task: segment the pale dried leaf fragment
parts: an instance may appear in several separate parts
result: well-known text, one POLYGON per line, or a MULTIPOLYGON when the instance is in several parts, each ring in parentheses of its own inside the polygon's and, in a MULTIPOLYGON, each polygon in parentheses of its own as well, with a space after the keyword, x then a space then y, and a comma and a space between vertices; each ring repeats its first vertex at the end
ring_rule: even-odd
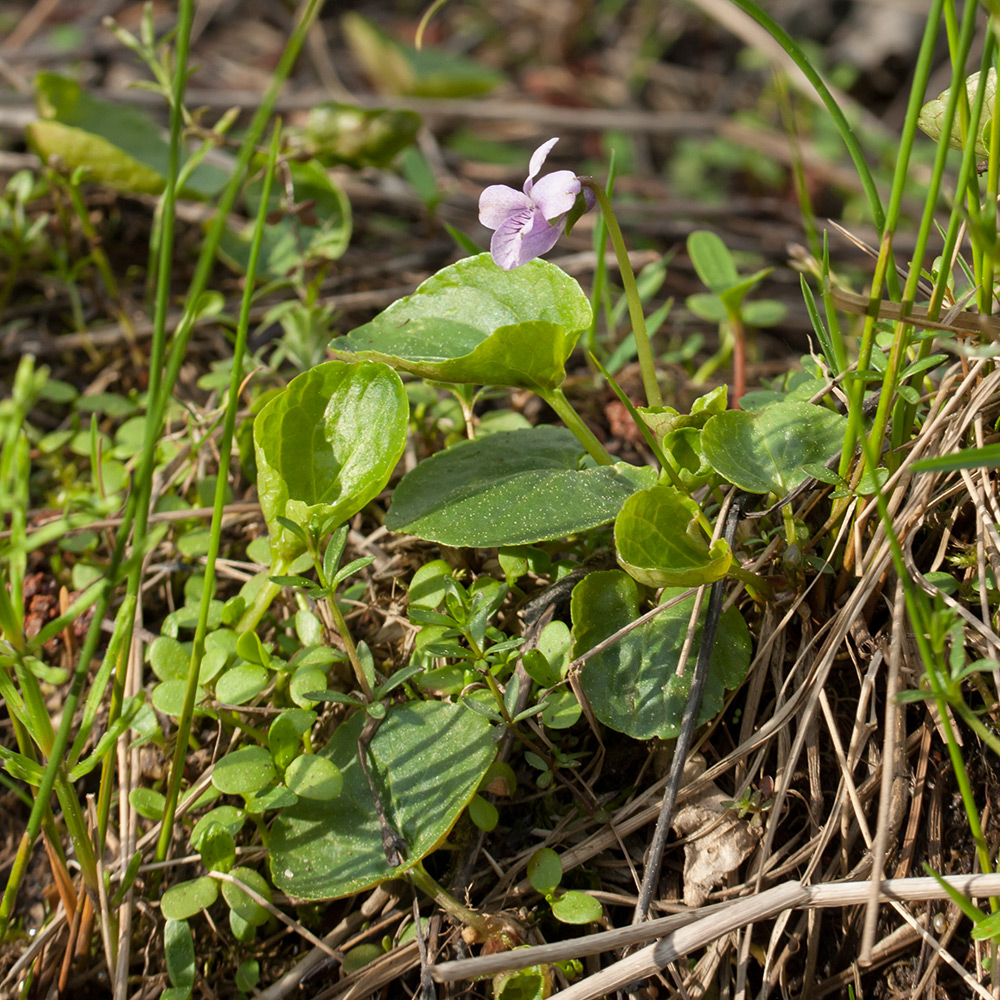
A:
MULTIPOLYGON (((702 906, 712 891, 743 863, 758 843, 759 830, 752 828, 749 821, 738 817, 731 807, 729 796, 713 782, 700 789, 677 810, 672 823, 673 830, 680 836, 690 838, 685 845, 685 859, 683 873, 683 902, 690 907, 702 906)), ((685 784, 700 775, 706 766, 703 758, 696 754, 685 767, 685 784)))

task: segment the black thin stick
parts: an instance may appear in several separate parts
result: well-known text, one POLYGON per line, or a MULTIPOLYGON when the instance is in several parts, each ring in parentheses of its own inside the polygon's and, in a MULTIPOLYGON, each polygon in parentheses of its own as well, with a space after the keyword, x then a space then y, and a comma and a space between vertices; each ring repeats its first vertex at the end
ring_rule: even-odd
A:
MULTIPOLYGON (((725 582, 725 577, 712 585, 698 657, 677 740, 658 819, 649 851, 632 923, 639 923, 647 919, 652 896, 659 880, 667 838, 669 834, 676 797, 680 786, 684 766, 695 732, 724 596, 725 582)), ((743 507, 750 495, 741 491, 733 491, 722 534, 727 543, 732 546, 743 507)))

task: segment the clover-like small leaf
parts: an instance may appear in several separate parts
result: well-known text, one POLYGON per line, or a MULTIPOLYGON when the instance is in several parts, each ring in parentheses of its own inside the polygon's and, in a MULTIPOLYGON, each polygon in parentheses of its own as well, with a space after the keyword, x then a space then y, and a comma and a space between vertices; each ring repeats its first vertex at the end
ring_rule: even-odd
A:
MULTIPOLYGON (((258 926, 266 922, 269 916, 268 910, 231 881, 225 881, 222 885, 222 894, 230 909, 252 926, 258 926)), ((271 888, 264 877, 254 870, 246 867, 234 867, 228 874, 271 903, 271 888)))
POLYGON ((212 774, 212 783, 221 792, 228 794, 248 795, 261 791, 274 781, 276 774, 270 753, 261 746, 248 746, 237 750, 221 758, 216 762, 212 774))
POLYGON ((186 991, 186 996, 190 995, 195 979, 195 952, 192 932, 186 920, 166 919, 164 927, 164 958, 168 976, 174 988, 180 991, 186 991))
POLYGON ((571 924, 587 924, 599 920, 603 912, 602 904, 593 897, 583 892, 572 890, 562 894, 551 903, 552 914, 561 922, 571 924))
POLYGON ((528 862, 526 874, 532 887, 538 892, 544 895, 552 893, 558 886, 562 878, 563 870, 560 857, 553 849, 543 847, 535 851, 528 862))
POLYGON ((213 879, 203 876, 198 878, 182 882, 172 886, 165 891, 161 900, 161 911, 166 919, 185 920, 213 904, 218 896, 218 883, 213 879))
POLYGON ((334 763, 328 759, 314 754, 302 754, 294 759, 287 767, 284 777, 285 785, 300 798, 316 801, 325 801, 336 798, 343 790, 343 779, 340 771, 334 763))

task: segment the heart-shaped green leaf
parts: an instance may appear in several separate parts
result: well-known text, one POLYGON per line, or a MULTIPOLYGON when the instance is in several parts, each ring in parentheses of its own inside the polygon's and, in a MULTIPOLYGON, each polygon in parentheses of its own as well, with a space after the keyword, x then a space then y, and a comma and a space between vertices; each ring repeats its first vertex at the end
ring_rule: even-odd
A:
POLYGON ((504 385, 542 390, 556 389, 565 379, 564 364, 583 330, 590 325, 592 315, 589 303, 578 283, 553 264, 539 259, 507 272, 497 266, 489 254, 480 254, 442 269, 418 287, 414 294, 392 304, 371 322, 332 342, 331 347, 339 357, 358 356, 379 361, 421 377, 443 382, 504 385))
POLYGON ((389 366, 368 362, 349 364, 335 360, 318 366, 293 379, 286 389, 268 403, 257 416, 254 429, 260 503, 271 534, 273 551, 286 560, 302 550, 302 542, 275 519, 281 516, 315 532, 341 524, 367 504, 383 489, 405 446, 409 407, 400 378, 389 366))
POLYGON ((722 539, 711 542, 699 524, 700 509, 694 500, 670 486, 658 485, 634 494, 626 500, 615 522, 615 543, 618 562, 635 579, 648 586, 692 586, 711 582, 724 576, 733 560, 729 545, 722 539))
POLYGON ((612 521, 629 495, 655 481, 654 470, 618 463, 612 466, 584 467, 585 452, 569 430, 545 426, 495 434, 483 439, 460 442, 417 466, 397 485, 385 524, 393 530, 404 530, 423 538, 454 546, 497 547, 554 539, 612 521))
POLYGON ((704 456, 721 476, 748 492, 786 494, 808 478, 807 465, 824 463, 842 447, 846 426, 846 418, 823 407, 799 401, 778 401, 754 412, 730 410, 712 417, 702 430, 701 445, 704 456))
POLYGON ((344 786, 341 795, 331 802, 302 802, 282 811, 271 828, 270 861, 274 885, 293 896, 306 899, 329 899, 357 893, 404 872, 436 847, 473 797, 495 754, 489 722, 462 706, 438 702, 413 702, 391 708, 369 745, 367 764, 388 822, 406 843, 405 857, 398 868, 387 864, 374 798, 358 761, 358 739, 367 715, 359 711, 339 727, 322 753, 341 770, 344 786))
MULTIPOLYGON (((50 156, 56 156, 70 168, 84 167, 87 171, 86 179, 125 192, 157 195, 163 190, 169 166, 169 144, 151 119, 137 109, 114 104, 93 98, 74 81, 51 73, 40 73, 36 79, 36 98, 40 119, 27 127, 29 140, 46 163, 50 156)), ((227 173, 217 166, 201 163, 191 173, 183 193, 189 197, 210 198, 219 192, 228 179, 227 173)))
MULTIPOLYGON (((677 676, 678 657, 687 635, 694 601, 693 596, 666 610, 585 663, 579 679, 597 718, 611 728, 637 739, 672 739, 678 735, 700 645, 704 614, 698 625, 683 675, 677 676)), ((575 587, 571 598, 575 658, 639 617, 639 590, 635 580, 619 570, 590 573, 575 587)), ((709 665, 709 672, 697 724, 713 719, 722 707, 725 691, 741 683, 750 664, 751 642, 748 629, 738 610, 731 607, 720 619, 709 665)), ((668 599, 681 591, 666 590, 662 599, 668 599)))

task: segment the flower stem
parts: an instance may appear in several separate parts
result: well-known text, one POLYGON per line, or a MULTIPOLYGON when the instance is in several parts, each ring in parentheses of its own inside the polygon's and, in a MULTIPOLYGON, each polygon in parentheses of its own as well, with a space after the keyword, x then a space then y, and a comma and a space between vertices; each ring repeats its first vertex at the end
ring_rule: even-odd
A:
POLYGON ((626 296, 648 405, 657 407, 662 406, 662 398, 657 381, 652 351, 646 327, 643 309, 621 230, 616 220, 610 200, 602 187, 591 178, 580 178, 581 185, 594 193, 606 223, 618 261, 622 282, 626 296))
POLYGON ((567 427, 578 439, 587 451, 599 465, 614 465, 614 460, 566 398, 561 389, 557 388, 553 390, 538 390, 539 395, 556 413, 567 427))

